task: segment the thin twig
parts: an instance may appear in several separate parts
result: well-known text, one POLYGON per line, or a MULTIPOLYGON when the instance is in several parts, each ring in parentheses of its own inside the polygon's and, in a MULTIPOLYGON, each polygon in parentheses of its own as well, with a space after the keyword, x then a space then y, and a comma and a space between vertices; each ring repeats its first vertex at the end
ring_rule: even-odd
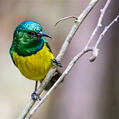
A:
POLYGON ((65 77, 66 75, 67 77, 67 75, 74 65, 78 60, 80 58, 86 53, 90 51, 93 51, 93 49, 89 48, 86 50, 83 49, 79 54, 78 54, 73 58, 63 73, 60 77, 56 82, 50 89, 38 104, 33 108, 25 119, 29 119, 37 110, 41 105, 48 97, 55 88, 57 88, 57 87, 62 81, 65 77))
MULTIPOLYGON (((91 0, 91 1, 87 7, 78 18, 72 27, 63 44, 59 53, 56 58, 58 61, 61 61, 62 57, 63 57, 65 52, 66 52, 67 48, 69 45, 73 37, 81 24, 84 20, 85 18, 90 12, 99 0, 91 0)), ((39 90, 35 93, 38 93, 40 95, 43 90, 48 83, 55 72, 56 70, 56 68, 52 67, 43 81, 38 89, 39 90)), ((28 114, 31 109, 34 105, 36 101, 33 101, 32 98, 25 108, 18 118, 19 119, 25 119, 25 116, 27 119, 28 115, 28 114)))
MULTIPOLYGON (((101 13, 99 18, 98 21, 98 22, 95 28, 88 41, 85 47, 86 50, 89 46, 89 45, 94 38, 94 37, 99 30, 102 26, 102 21, 105 13, 111 1, 112 0, 107 0, 106 4, 104 5, 103 9, 100 10, 101 13)), ((98 49, 94 47, 94 49, 92 53, 92 55, 89 59, 90 62, 96 61, 95 60, 98 55, 99 49, 98 49)))
POLYGON ((118 21, 119 17, 119 14, 109 25, 105 27, 103 31, 100 35, 94 47, 96 49, 98 46, 100 42, 105 34, 114 23, 118 21))
POLYGON ((106 4, 105 4, 103 9, 100 10, 101 13, 99 18, 98 21, 97 25, 94 30, 89 39, 85 48, 86 50, 93 39, 96 34, 102 26, 102 21, 105 13, 111 1, 112 0, 107 0, 106 4))
POLYGON ((77 20, 79 19, 75 16, 68 16, 63 18, 62 18, 58 20, 55 24, 55 26, 62 21, 73 18, 73 19, 77 20))

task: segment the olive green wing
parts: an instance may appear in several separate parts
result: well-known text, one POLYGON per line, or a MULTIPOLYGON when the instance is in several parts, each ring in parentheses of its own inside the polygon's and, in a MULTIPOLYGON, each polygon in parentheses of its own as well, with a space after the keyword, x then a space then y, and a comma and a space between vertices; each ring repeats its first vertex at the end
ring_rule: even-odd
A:
POLYGON ((52 53, 52 51, 47 41, 45 40, 46 45, 50 52, 52 53))
POLYGON ((13 49, 15 48, 11 47, 9 51, 11 57, 14 64, 16 65, 14 60, 13 57, 13 49))

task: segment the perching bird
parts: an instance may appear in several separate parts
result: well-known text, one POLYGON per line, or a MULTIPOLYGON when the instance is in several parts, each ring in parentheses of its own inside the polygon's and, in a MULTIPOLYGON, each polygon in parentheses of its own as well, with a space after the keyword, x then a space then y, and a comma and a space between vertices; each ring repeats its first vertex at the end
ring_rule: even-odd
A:
MULTIPOLYGON (((27 78, 31 80, 35 80, 36 82, 35 86, 35 90, 32 94, 32 98, 36 100, 36 96, 37 84, 38 81, 42 82, 49 70, 53 65, 53 64, 57 65, 61 67, 61 66, 60 62, 57 61, 52 53, 52 52, 47 42, 44 38, 44 37, 48 37, 50 38, 52 37, 42 31, 42 28, 40 24, 34 21, 24 21, 16 28, 14 32, 12 45, 10 49, 10 54, 12 59, 14 63, 23 75, 27 78)), ((57 70, 57 74, 51 80, 51 81, 46 88, 47 89, 49 89, 57 79, 55 79, 56 76, 57 78, 61 75, 60 74, 57 70)))

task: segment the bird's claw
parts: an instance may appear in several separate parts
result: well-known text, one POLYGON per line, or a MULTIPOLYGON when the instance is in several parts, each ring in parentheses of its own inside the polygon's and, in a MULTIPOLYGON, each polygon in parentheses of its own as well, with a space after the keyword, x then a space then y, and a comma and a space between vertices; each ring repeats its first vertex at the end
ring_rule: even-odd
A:
POLYGON ((34 100, 41 100, 40 96, 35 92, 34 91, 31 95, 31 98, 34 100))
POLYGON ((62 65, 60 61, 58 61, 54 58, 52 62, 53 66, 57 66, 62 67, 62 65))

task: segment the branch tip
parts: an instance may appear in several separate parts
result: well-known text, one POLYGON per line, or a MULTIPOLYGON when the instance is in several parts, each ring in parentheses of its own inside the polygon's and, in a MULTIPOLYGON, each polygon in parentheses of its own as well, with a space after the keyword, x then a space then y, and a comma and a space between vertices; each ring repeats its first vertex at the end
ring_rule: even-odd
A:
POLYGON ((89 59, 90 62, 94 62, 96 59, 98 55, 99 51, 99 49, 95 48, 93 48, 93 50, 92 55, 89 59))

